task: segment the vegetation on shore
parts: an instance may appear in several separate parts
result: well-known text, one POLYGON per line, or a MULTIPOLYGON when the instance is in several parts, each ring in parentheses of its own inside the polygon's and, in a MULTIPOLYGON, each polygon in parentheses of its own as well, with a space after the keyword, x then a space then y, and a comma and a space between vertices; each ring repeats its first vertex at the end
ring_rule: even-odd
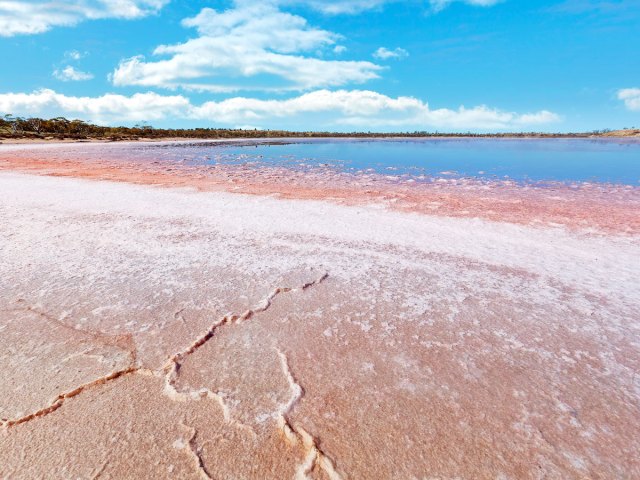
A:
POLYGON ((16 117, 9 114, 0 117, 0 139, 85 140, 108 140, 112 141, 127 140, 172 138, 207 139, 242 138, 286 138, 357 137, 371 138, 414 137, 476 137, 519 138, 529 137, 552 138, 583 138, 605 136, 640 136, 640 129, 627 129, 615 131, 605 130, 576 133, 546 133, 532 132, 479 134, 470 132, 462 133, 446 133, 422 131, 391 133, 357 132, 342 133, 313 131, 255 130, 216 128, 168 129, 152 127, 146 124, 136 125, 132 127, 116 126, 100 126, 80 120, 70 120, 63 117, 58 117, 49 119, 16 117))

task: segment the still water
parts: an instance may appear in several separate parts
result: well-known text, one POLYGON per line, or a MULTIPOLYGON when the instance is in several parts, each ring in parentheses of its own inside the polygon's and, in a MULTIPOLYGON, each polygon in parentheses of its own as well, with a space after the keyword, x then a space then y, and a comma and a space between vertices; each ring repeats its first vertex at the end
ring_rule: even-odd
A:
POLYGON ((287 141, 283 140, 228 142, 210 142, 142 147, 167 160, 175 160, 190 164, 226 164, 275 165, 295 168, 328 165, 350 172, 373 171, 389 175, 464 177, 509 179, 525 182, 555 181, 564 182, 599 182, 640 185, 640 139, 394 139, 388 140, 312 139, 287 141))

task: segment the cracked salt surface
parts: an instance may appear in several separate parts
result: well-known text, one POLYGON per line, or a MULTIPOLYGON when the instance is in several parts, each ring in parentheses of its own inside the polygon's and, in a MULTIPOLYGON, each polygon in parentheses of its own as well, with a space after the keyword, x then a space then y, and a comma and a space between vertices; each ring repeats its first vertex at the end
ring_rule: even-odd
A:
POLYGON ((638 389, 640 289, 637 279, 640 242, 636 236, 588 235, 568 231, 459 218, 434 217, 325 203, 34 176, 0 172, 0 346, 1 478, 407 478, 633 478, 640 475, 640 394, 638 389))

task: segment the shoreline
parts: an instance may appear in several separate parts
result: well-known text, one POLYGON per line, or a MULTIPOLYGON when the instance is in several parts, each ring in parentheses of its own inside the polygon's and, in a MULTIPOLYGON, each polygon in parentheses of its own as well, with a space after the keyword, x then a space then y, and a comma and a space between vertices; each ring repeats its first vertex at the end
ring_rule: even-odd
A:
MULTIPOLYGON (((230 165, 191 166, 142 157, 128 158, 117 149, 125 144, 112 144, 110 148, 97 149, 102 143, 87 144, 59 144, 0 146, 0 170, 19 171, 44 175, 63 176, 173 187, 192 187, 202 191, 225 191, 258 195, 275 195, 285 199, 314 199, 349 205, 377 205, 388 209, 434 216, 474 218, 525 225, 553 226, 593 234, 640 235, 640 187, 636 186, 587 182, 567 184, 555 182, 521 184, 507 180, 481 180, 465 178, 436 178, 418 181, 380 173, 343 173, 328 167, 316 167, 305 169, 292 169, 281 167, 230 165), (92 146, 84 152, 79 148, 84 145, 92 146)), ((154 142, 155 145, 172 144, 176 142, 154 142)))
POLYGON ((640 140, 640 130, 630 130, 628 133, 624 131, 615 131, 597 134, 585 133, 536 133, 514 134, 438 134, 419 136, 405 135, 401 134, 395 135, 378 134, 364 135, 341 135, 295 136, 233 137, 213 137, 209 138, 197 137, 149 137, 114 139, 100 138, 73 139, 69 138, 22 138, 0 137, 0 145, 42 144, 49 145, 58 143, 67 144, 85 144, 142 143, 165 142, 218 142, 249 141, 256 142, 279 141, 290 141, 355 140, 370 141, 377 140, 384 141, 403 140, 424 141, 429 140, 456 139, 533 140, 571 139, 582 140, 594 139, 629 140, 640 140))

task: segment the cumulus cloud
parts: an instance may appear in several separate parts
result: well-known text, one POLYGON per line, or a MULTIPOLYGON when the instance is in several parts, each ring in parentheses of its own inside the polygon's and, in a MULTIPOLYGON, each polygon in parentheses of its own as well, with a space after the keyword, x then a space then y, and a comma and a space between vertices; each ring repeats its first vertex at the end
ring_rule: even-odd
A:
POLYGON ((96 1, 84 0, 68 0, 61 2, 38 0, 0 0, 0 36, 8 37, 21 34, 35 34, 45 32, 56 26, 72 26, 86 20, 109 18, 133 19, 156 13, 170 0, 100 0, 96 1))
POLYGON ((56 78, 62 81, 80 81, 89 80, 94 78, 93 74, 85 72, 78 70, 72 66, 67 66, 62 69, 58 69, 54 70, 53 75, 56 78))
POLYGON ((131 96, 108 94, 96 97, 78 97, 61 94, 49 89, 43 89, 30 93, 10 93, 0 94, 0 112, 10 112, 16 115, 53 117, 58 116, 67 116, 102 123, 106 123, 149 120, 160 120, 171 117, 184 117, 189 111, 191 106, 188 99, 180 95, 172 96, 164 96, 152 92, 135 94, 131 96))
POLYGON ((342 85, 353 82, 360 83, 377 77, 382 67, 367 61, 349 61, 327 60, 309 55, 327 47, 333 48, 340 36, 332 32, 310 26, 303 17, 284 12, 269 2, 235 1, 234 7, 222 12, 206 8, 193 18, 184 19, 183 26, 197 29, 198 37, 176 45, 161 45, 153 51, 154 56, 167 58, 150 61, 141 56, 132 57, 121 62, 110 77, 116 86, 131 85, 171 88, 179 87, 191 90, 223 92, 242 90, 299 90, 342 85), (247 82, 246 78, 256 78, 260 81, 247 82), (228 78, 236 79, 235 83, 229 83, 228 78))
POLYGON ((236 1, 234 7, 221 13, 209 8, 203 9, 197 16, 184 20, 182 25, 197 29, 199 36, 184 43, 175 45, 161 45, 155 49, 154 55, 170 58, 150 62, 139 56, 124 60, 112 74, 113 85, 137 85, 227 92, 244 89, 269 90, 301 90, 321 87, 342 85, 351 82, 363 82, 376 77, 381 67, 370 62, 326 60, 304 55, 325 47, 332 47, 341 36, 329 31, 311 27, 303 17, 284 12, 269 2, 261 3, 236 1), (241 81, 231 84, 224 82, 221 76, 240 78, 260 77, 265 84, 248 84, 241 81))
POLYGON ((393 59, 393 58, 398 59, 407 57, 410 54, 404 49, 399 47, 392 50, 384 47, 379 47, 373 54, 374 57, 382 60, 393 59))
POLYGON ((640 111, 640 88, 628 88, 626 89, 622 89, 617 92, 618 99, 623 101, 626 108, 632 111, 640 111))
POLYGON ((350 126, 357 128, 401 129, 418 130, 434 128, 458 130, 462 129, 487 130, 519 129, 526 126, 533 126, 558 121, 559 117, 554 113, 547 111, 523 114, 502 111, 484 106, 470 108, 460 107, 456 109, 431 109, 427 103, 413 97, 401 97, 393 98, 376 92, 363 90, 339 91, 319 90, 286 100, 263 100, 240 97, 232 98, 217 102, 207 102, 193 109, 191 114, 194 118, 220 121, 226 123, 247 121, 252 122, 261 122, 281 118, 294 118, 302 116, 312 118, 314 114, 329 120, 332 124, 350 126))
POLYGON ((424 101, 411 97, 390 97, 376 92, 363 90, 318 90, 288 99, 270 100, 242 97, 229 98, 221 101, 209 101, 195 106, 189 99, 181 95, 164 96, 151 92, 126 96, 109 94, 94 98, 66 96, 51 90, 41 90, 29 94, 19 93, 0 94, 0 111, 11 112, 18 115, 71 116, 104 123, 132 121, 187 120, 210 123, 217 126, 262 125, 267 128, 309 128, 347 130, 351 129, 402 130, 473 130, 477 131, 522 130, 559 121, 559 116, 546 110, 522 114, 504 111, 485 106, 433 109, 424 101))

